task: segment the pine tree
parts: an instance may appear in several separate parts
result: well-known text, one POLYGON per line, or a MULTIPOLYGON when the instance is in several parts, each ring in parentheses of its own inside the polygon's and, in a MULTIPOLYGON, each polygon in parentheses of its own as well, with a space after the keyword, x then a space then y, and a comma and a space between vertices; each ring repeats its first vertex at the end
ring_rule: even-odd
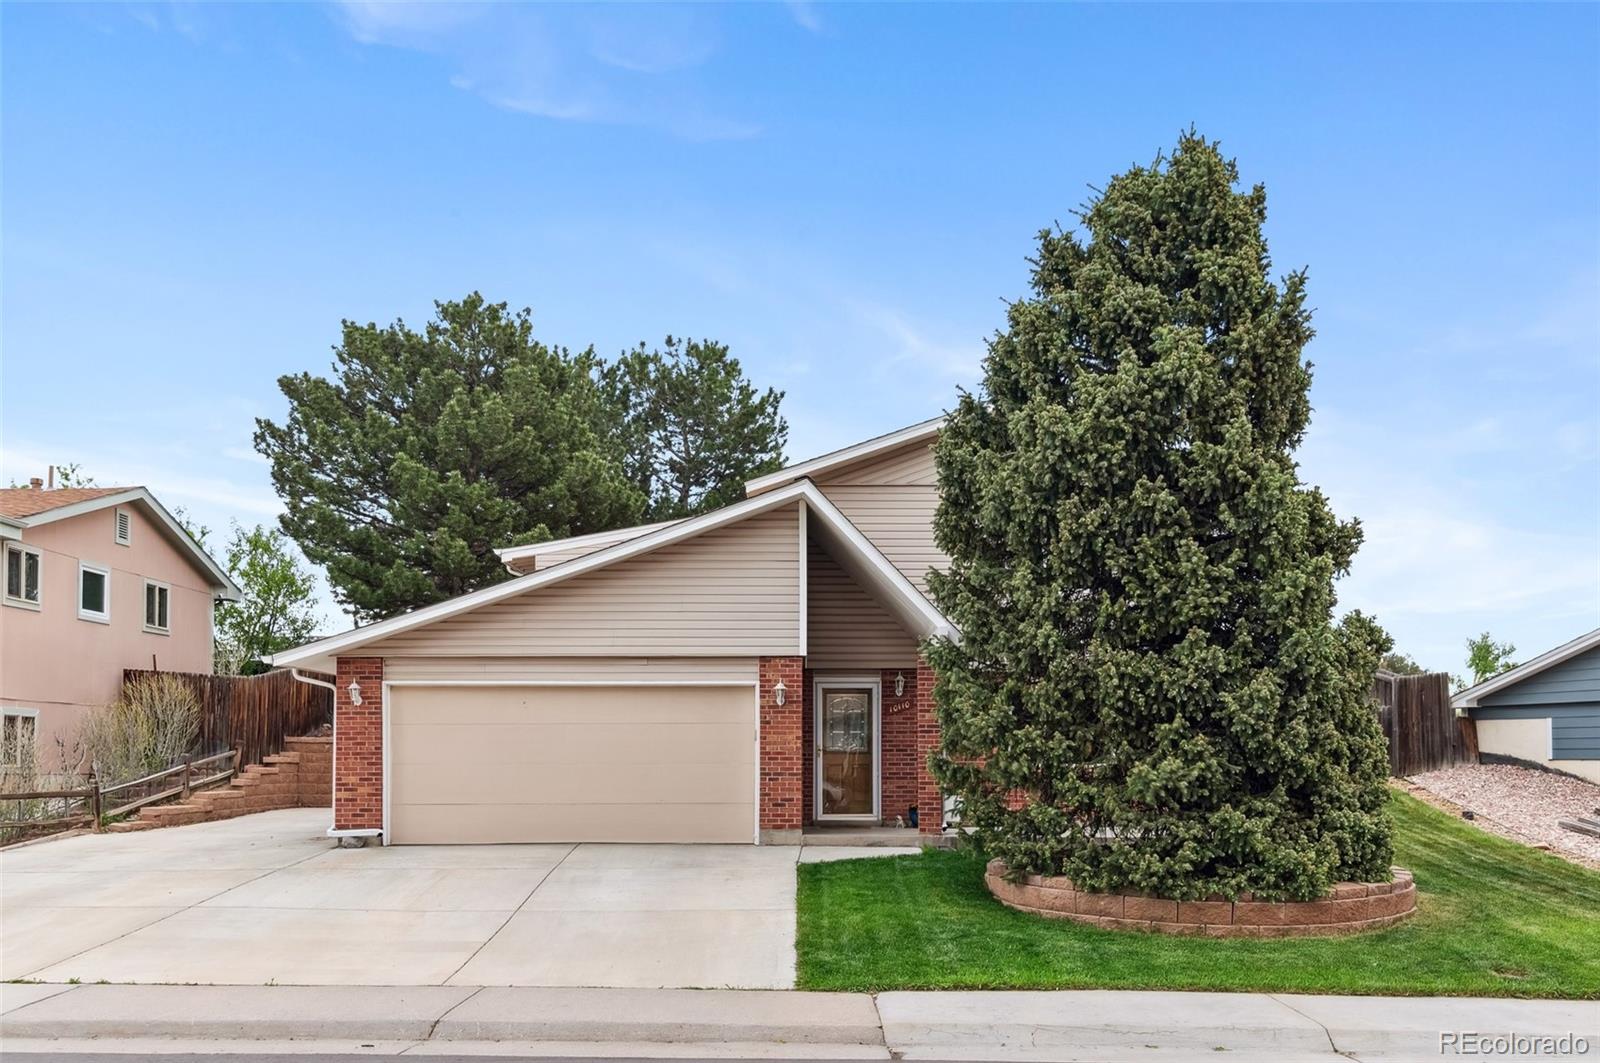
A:
POLYGON ((619 421, 617 433, 624 443, 624 464, 630 480, 649 498, 648 516, 653 520, 680 519, 743 499, 745 481, 781 467, 788 426, 779 409, 784 393, 771 388, 761 392, 745 378, 739 360, 730 355, 728 346, 711 340, 681 340, 668 335, 662 349, 647 350, 643 344, 604 367, 600 382, 619 421))
POLYGON ((1029 296, 1008 307, 1008 327, 990 341, 981 393, 962 396, 936 447, 941 493, 935 532, 952 565, 930 579, 935 598, 963 638, 929 644, 943 744, 933 767, 983 847, 1019 871, 1067 875, 1089 890, 1138 890, 1176 899, 1250 891, 1265 898, 1311 899, 1339 879, 1386 879, 1391 852, 1384 744, 1369 704, 1372 675, 1390 640, 1359 613, 1332 624, 1333 579, 1347 570, 1361 539, 1358 525, 1339 521, 1319 490, 1300 484, 1293 456, 1308 423, 1310 367, 1301 354, 1312 335, 1303 270, 1274 283, 1264 237, 1265 190, 1239 190, 1236 165, 1191 131, 1170 156, 1119 175, 1078 214, 1085 234, 1041 232, 1029 296))
POLYGON ((596 381, 600 363, 591 350, 573 354, 534 340, 530 310, 514 313, 474 292, 462 301, 436 303, 437 316, 420 334, 398 321, 387 327, 345 321, 332 379, 305 373, 279 378, 290 409, 283 424, 258 419, 254 445, 271 462, 273 483, 287 507, 280 524, 310 561, 325 566, 335 597, 365 623, 507 579, 493 548, 621 527, 637 521, 646 500, 624 477, 621 443, 613 435, 613 417, 596 381))

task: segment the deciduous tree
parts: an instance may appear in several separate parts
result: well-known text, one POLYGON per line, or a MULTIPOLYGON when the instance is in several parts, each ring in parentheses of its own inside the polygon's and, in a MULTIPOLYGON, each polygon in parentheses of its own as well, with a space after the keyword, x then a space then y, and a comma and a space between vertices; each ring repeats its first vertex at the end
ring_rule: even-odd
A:
POLYGON ((215 610, 215 668, 219 674, 253 674, 265 670, 264 657, 310 640, 316 631, 316 589, 313 575, 295 556, 291 545, 283 532, 258 525, 248 530, 235 523, 226 558, 227 569, 243 593, 240 601, 219 603, 215 610))
POLYGON ((1486 630, 1477 637, 1467 641, 1467 664, 1473 675, 1473 685, 1517 666, 1512 658, 1516 651, 1514 644, 1496 642, 1486 630))

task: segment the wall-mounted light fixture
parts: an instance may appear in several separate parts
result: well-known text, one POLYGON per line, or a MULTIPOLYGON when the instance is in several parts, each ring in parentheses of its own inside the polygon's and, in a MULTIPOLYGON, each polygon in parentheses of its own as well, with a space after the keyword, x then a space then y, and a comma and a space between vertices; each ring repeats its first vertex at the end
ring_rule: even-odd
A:
POLYGON ((786 687, 780 678, 774 688, 775 701, 778 706, 784 706, 786 699, 786 687))
POLYGON ((360 686, 357 681, 352 681, 347 688, 351 704, 354 706, 359 706, 363 704, 360 686))
POLYGON ((903 672, 897 672, 894 682, 894 692, 896 697, 904 696, 906 681, 903 672))

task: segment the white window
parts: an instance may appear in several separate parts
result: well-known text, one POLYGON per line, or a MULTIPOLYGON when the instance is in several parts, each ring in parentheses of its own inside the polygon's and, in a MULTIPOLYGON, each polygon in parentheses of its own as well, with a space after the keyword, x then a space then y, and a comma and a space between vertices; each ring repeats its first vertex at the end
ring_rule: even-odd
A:
POLYGON ((131 517, 127 511, 119 507, 115 511, 115 543, 126 546, 131 544, 131 517))
POLYGON ((41 556, 38 550, 18 544, 6 544, 5 551, 4 598, 7 604, 37 609, 40 605, 41 556))
POLYGON ((85 562, 80 562, 79 569, 78 591, 79 597, 78 618, 103 623, 110 623, 110 569, 85 562))
POLYGON ((144 583, 145 611, 144 627, 146 631, 163 634, 169 633, 170 586, 147 579, 144 583))
POLYGON ((5 708, 0 720, 0 754, 0 765, 18 766, 32 763, 35 751, 37 715, 36 710, 5 708))

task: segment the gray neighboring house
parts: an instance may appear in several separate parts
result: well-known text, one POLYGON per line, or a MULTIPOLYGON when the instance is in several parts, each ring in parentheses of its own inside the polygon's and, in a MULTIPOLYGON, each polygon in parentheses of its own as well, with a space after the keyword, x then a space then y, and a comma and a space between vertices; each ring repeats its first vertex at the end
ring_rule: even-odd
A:
POLYGON ((1452 697, 1452 706, 1475 721, 1480 752, 1488 758, 1506 758, 1538 764, 1600 783, 1600 627, 1528 662, 1467 689, 1452 697))

